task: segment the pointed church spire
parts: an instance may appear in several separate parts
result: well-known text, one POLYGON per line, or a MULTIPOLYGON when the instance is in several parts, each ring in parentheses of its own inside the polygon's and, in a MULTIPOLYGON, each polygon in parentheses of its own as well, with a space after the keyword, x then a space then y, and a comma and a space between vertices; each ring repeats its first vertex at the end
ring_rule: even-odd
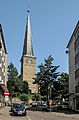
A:
POLYGON ((30 11, 28 9, 27 14, 28 12, 27 18, 26 29, 24 42, 23 51, 23 57, 24 55, 29 56, 34 56, 32 42, 32 36, 31 32, 30 19, 29 13, 30 11))
POLYGON ((29 10, 26 12, 28 12, 27 19, 26 28, 24 42, 23 51, 21 59, 21 74, 23 81, 27 81, 29 86, 29 90, 33 93, 35 93, 37 90, 37 85, 34 85, 33 82, 33 78, 36 78, 36 57, 34 57, 33 48, 32 43, 32 39, 31 30, 30 21, 29 10))

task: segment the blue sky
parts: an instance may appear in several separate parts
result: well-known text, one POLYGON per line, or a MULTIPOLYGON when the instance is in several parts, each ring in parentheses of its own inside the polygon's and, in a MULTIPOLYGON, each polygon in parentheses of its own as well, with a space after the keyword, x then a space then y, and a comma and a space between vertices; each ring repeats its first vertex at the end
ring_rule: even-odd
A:
POLYGON ((67 72, 68 70, 68 57, 65 52, 66 50, 67 43, 68 43, 70 38, 79 18, 79 0, 0 0, 0 23, 2 24, 3 32, 7 49, 8 51, 8 63, 12 62, 16 67, 20 73, 20 66, 21 68, 20 60, 22 53, 23 48, 24 38, 26 23, 27 14, 27 10, 30 9, 31 24, 32 34, 32 38, 34 53, 37 58, 36 62, 38 67, 39 64, 44 62, 44 58, 46 58, 51 54, 54 58, 54 65, 60 65, 59 72, 67 72))

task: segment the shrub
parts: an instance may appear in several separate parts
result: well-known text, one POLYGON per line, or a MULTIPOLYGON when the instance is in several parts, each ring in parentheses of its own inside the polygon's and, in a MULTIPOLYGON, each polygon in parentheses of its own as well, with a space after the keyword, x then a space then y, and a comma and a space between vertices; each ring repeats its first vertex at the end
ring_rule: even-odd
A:
POLYGON ((41 96, 41 101, 47 101, 47 96, 41 96))
POLYGON ((40 95, 39 94, 35 94, 32 96, 32 100, 35 101, 39 101, 40 99, 40 95))
POLYGON ((20 95, 20 100, 24 101, 28 101, 28 95, 23 93, 23 94, 20 95))

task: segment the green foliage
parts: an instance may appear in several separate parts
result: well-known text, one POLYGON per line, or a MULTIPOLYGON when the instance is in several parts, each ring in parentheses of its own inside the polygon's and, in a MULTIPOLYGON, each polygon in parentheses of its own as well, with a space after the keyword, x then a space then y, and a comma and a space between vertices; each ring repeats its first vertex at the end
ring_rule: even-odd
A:
POLYGON ((40 84, 40 90, 41 96, 47 95, 48 90, 46 86, 44 85, 46 84, 41 85, 43 84, 40 84))
POLYGON ((68 94, 69 88, 69 74, 62 72, 60 78, 58 79, 59 83, 59 90, 62 95, 66 94, 67 92, 68 94))
POLYGON ((14 97, 19 98, 19 96, 22 94, 19 92, 14 92, 14 97))
POLYGON ((8 75, 7 87, 9 91, 11 97, 15 97, 18 96, 23 93, 28 94, 28 92, 29 90, 27 81, 23 81, 20 74, 18 77, 18 73, 16 67, 14 67, 14 66, 11 62, 9 66, 8 67, 8 71, 7 69, 8 75), (18 94, 17 95, 17 93, 18 93, 18 94))
POLYGON ((39 101, 40 99, 40 95, 35 93, 32 95, 32 100, 35 101, 39 101))
POLYGON ((14 91, 17 92, 24 93, 28 94, 29 88, 28 90, 28 85, 27 81, 24 81, 17 79, 15 83, 16 83, 15 86, 15 87, 14 91))
POLYGON ((30 100, 31 99, 32 101, 32 94, 28 94, 28 99, 30 100))
POLYGON ((14 66, 11 62, 7 69, 7 74, 8 72, 7 76, 8 74, 8 80, 12 81, 16 79, 18 75, 18 71, 17 70, 15 66, 14 68, 14 66))
POLYGON ((41 96, 41 101, 47 101, 47 96, 41 96))
POLYGON ((56 72, 59 66, 53 66, 52 63, 53 65, 53 60, 54 60, 52 56, 51 55, 46 59, 44 59, 44 64, 42 63, 38 66, 39 70, 38 74, 37 72, 37 77, 34 82, 34 83, 39 85, 40 87, 40 94, 43 95, 47 95, 48 97, 48 86, 51 82, 52 84, 54 80, 55 81, 59 75, 59 72, 56 72))
POLYGON ((11 96, 14 96, 15 82, 18 76, 18 72, 16 68, 15 66, 14 68, 14 66, 11 62, 7 69, 8 76, 7 87, 11 96))
POLYGON ((20 95, 20 100, 24 101, 28 101, 28 95, 23 93, 23 94, 20 95))
POLYGON ((29 90, 28 86, 28 82, 27 81, 23 81, 22 84, 23 93, 24 93, 28 94, 29 90))
POLYGON ((62 72, 60 76, 57 80, 58 81, 54 81, 53 83, 54 87, 52 89, 52 97, 54 98, 60 95, 62 96, 67 93, 68 93, 69 89, 69 75, 66 73, 62 72))

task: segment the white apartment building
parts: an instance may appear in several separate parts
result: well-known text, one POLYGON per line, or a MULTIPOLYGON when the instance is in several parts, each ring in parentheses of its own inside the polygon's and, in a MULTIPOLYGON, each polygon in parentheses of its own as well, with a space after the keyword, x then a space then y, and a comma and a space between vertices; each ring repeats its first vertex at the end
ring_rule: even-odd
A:
POLYGON ((4 104, 5 100, 5 98, 4 93, 7 88, 6 86, 7 74, 7 52, 4 39, 2 28, 1 23, 0 25, 0 106, 2 106, 4 104))

